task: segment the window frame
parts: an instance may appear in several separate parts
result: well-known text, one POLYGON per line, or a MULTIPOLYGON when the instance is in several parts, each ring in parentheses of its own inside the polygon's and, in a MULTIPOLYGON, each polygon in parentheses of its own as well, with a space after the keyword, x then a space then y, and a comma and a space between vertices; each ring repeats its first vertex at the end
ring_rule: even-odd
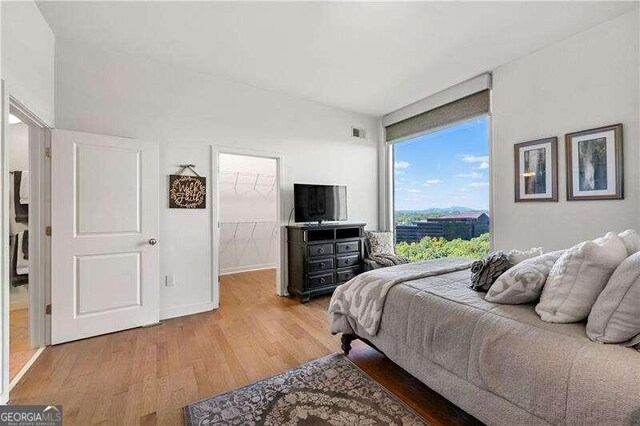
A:
POLYGON ((384 221, 383 225, 386 230, 393 232, 395 242, 395 210, 394 206, 395 200, 394 169, 394 145, 432 133, 472 121, 482 117, 486 117, 488 121, 488 132, 487 136, 489 145, 488 147, 489 155, 489 208, 490 230, 490 251, 494 251, 494 225, 495 221, 494 196, 494 169, 493 164, 494 152, 493 121, 490 108, 489 112, 468 118, 442 126, 389 141, 381 140, 384 145, 385 163, 385 186, 382 190, 386 200, 385 204, 384 221))

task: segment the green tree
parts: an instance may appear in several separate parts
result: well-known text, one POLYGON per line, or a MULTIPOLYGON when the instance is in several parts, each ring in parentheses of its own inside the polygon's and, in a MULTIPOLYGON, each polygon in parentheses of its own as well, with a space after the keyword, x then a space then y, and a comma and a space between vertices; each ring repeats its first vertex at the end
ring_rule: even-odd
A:
POLYGON ((490 234, 486 233, 470 240, 457 239, 449 240, 439 237, 436 238, 426 237, 419 242, 410 243, 402 242, 396 245, 396 253, 401 256, 405 257, 414 262, 447 257, 460 257, 476 259, 484 257, 489 253, 490 247, 490 234))

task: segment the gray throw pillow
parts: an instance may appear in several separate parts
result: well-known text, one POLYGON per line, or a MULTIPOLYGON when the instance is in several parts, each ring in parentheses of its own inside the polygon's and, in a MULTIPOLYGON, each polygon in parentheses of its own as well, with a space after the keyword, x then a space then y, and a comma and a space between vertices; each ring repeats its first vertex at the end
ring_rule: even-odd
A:
POLYGON ((586 329, 588 337, 592 340, 607 343, 623 343, 630 346, 640 343, 640 252, 632 255, 622 262, 616 269, 609 280, 605 288, 600 294, 589 315, 586 329))
POLYGON ((472 263, 471 268, 471 289, 478 291, 485 291, 489 290, 495 280, 507 270, 510 266, 508 256, 500 251, 491 254, 481 260, 478 260, 472 263))
POLYGON ((365 231, 365 244, 369 255, 395 255, 394 243, 393 242, 394 239, 393 232, 369 231, 365 231))
POLYGON ((506 304, 521 304, 530 303, 538 300, 551 269, 556 262, 564 252, 564 250, 560 250, 525 260, 512 267, 498 278, 485 296, 485 300, 495 303, 506 304))

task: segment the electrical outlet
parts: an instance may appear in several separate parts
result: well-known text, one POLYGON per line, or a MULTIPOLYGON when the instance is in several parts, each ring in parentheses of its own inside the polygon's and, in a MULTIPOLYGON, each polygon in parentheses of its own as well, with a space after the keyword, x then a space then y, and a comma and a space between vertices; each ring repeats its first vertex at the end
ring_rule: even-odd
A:
POLYGON ((166 275, 165 278, 165 286, 174 286, 175 282, 175 276, 173 275, 166 275))

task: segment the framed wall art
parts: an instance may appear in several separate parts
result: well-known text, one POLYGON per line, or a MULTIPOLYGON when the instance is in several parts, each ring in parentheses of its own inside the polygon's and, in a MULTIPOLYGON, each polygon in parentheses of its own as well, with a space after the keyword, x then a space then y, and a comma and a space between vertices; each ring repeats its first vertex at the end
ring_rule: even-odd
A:
POLYGON ((622 124, 616 124, 572 133, 565 135, 567 174, 567 200, 596 200, 623 199, 623 165, 622 124))
POLYGON ((169 208, 198 209, 206 209, 206 178, 199 175, 194 169, 195 165, 182 165, 183 168, 180 173, 187 169, 187 168, 194 172, 195 176, 181 174, 169 175, 169 208))
POLYGON ((528 142, 519 143, 514 145, 515 174, 515 202, 521 202, 558 201, 558 185, 557 136, 528 142))

